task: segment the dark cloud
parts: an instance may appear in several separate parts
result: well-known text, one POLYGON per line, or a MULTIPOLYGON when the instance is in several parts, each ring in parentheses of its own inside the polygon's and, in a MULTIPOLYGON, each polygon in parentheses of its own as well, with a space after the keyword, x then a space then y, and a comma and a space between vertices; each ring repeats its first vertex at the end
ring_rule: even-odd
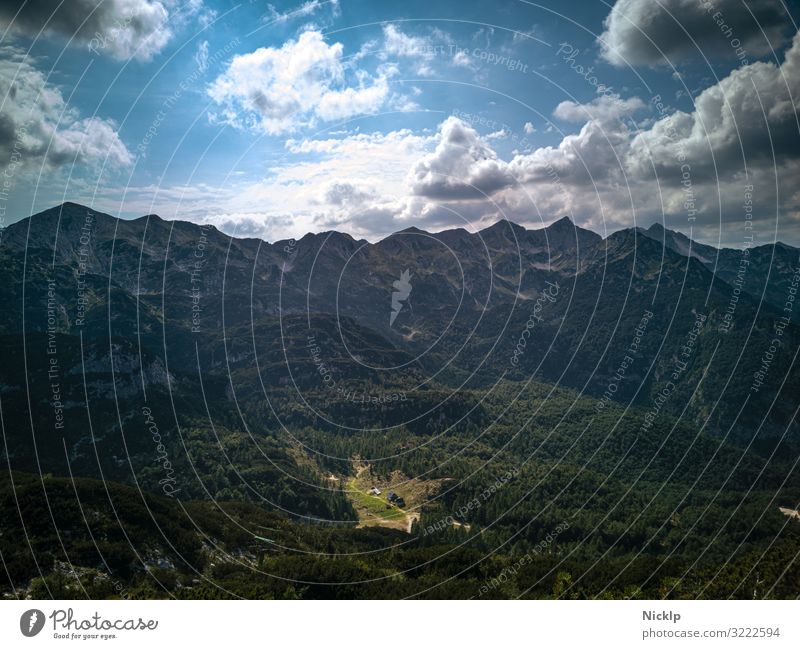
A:
POLYGON ((179 6, 175 0, 70 0, 6 0, 0 4, 0 25, 9 26, 14 31, 35 37, 41 32, 60 35, 96 53, 122 59, 134 57, 145 61, 163 49, 173 35, 172 28, 187 16, 202 10, 202 0, 192 0, 179 6))
POLYGON ((655 65, 678 62, 690 58, 697 60, 702 54, 709 58, 745 59, 749 62, 780 47, 785 41, 790 22, 781 0, 760 0, 746 3, 741 0, 618 0, 603 24, 605 29, 599 39, 604 58, 616 65, 655 65))

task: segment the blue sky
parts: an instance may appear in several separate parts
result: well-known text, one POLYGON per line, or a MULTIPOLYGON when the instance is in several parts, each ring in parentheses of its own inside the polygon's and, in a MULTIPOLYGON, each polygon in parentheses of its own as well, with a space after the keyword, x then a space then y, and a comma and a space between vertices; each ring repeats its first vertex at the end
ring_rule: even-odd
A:
POLYGON ((797 37, 798 6, 773 0, 744 4, 739 0, 631 0, 579 2, 290 2, 284 3, 151 0, 75 0, 66 8, 51 0, 4 3, 0 11, 0 151, 6 184, 0 200, 3 225, 68 199, 128 218, 147 213, 214 224, 229 233, 275 240, 333 228, 372 240, 412 225, 433 230, 455 227, 477 230, 502 217, 539 228, 565 215, 601 233, 659 222, 709 243, 741 247, 751 232, 761 244, 777 239, 800 244, 800 122, 800 41, 797 37))

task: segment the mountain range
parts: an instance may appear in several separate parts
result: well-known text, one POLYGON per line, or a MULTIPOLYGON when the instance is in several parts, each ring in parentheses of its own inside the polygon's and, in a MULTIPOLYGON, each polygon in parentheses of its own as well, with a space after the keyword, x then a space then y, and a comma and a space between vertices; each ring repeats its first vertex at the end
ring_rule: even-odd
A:
POLYGON ((685 394, 665 405, 668 411, 709 417, 709 429, 747 438, 759 424, 759 438, 797 432, 787 402, 767 393, 798 393, 794 359, 799 333, 790 306, 797 288, 800 250, 780 243, 737 250, 708 247, 659 226, 615 232, 604 239, 564 218, 543 229, 529 230, 505 220, 474 234, 460 228, 432 234, 412 227, 372 244, 335 231, 307 235, 294 242, 231 238, 211 226, 162 219, 154 215, 124 221, 69 202, 11 225, 2 232, 4 313, 0 329, 8 337, 47 331, 64 338, 66 347, 82 332, 85 344, 116 337, 138 348, 121 377, 143 372, 146 381, 207 369, 214 375, 253 370, 256 358, 265 382, 293 381, 292 363, 313 366, 304 344, 318 318, 328 341, 320 359, 343 375, 390 386, 412 379, 426 386, 430 380, 446 386, 490 385, 500 377, 523 380, 531 376, 597 396, 604 393, 645 313, 653 313, 637 350, 640 356, 612 397, 621 403, 648 404, 657 392, 699 314, 706 317, 685 369, 685 390, 699 389, 687 405, 685 394), (393 284, 405 270, 410 272, 410 294, 391 324, 393 284), (732 410, 746 397, 750 405, 737 421, 732 410), (766 368, 764 387, 754 386, 754 375, 766 368), (523 334, 525 350, 514 355, 523 334), (48 315, 48 292, 56 308, 48 315))
MULTIPOLYGON (((5 227, 1 237, 0 407, 4 440, 0 458, 10 468, 4 507, 12 507, 15 481, 42 475, 63 490, 58 480, 80 478, 88 491, 105 482, 129 499, 132 487, 162 499, 199 503, 233 502, 284 517, 301 531, 329 524, 349 535, 329 544, 350 548, 400 542, 412 532, 426 548, 425 526, 462 506, 483 482, 513 468, 522 475, 491 504, 447 532, 452 543, 472 529, 476 548, 515 542, 522 551, 577 512, 562 550, 577 553, 623 547, 653 557, 681 556, 686 568, 704 554, 721 516, 743 506, 751 515, 739 530, 718 541, 729 552, 751 551, 786 527, 774 499, 794 508, 797 457, 800 329, 792 306, 800 280, 800 249, 778 243, 736 250, 706 246, 660 226, 623 229, 604 238, 563 218, 534 231, 505 220, 477 232, 456 229, 433 233, 410 227, 374 243, 332 231, 272 243, 226 235, 210 225, 160 219, 156 214, 125 221, 74 203, 65 203, 5 227), (371 510, 361 491, 371 481, 404 494, 410 511, 388 522, 371 510), (640 529, 622 528, 636 508, 644 512, 640 529), (375 525, 392 530, 387 537, 357 536, 375 525), (710 500, 720 507, 711 523, 701 506, 710 500), (525 500, 527 509, 511 511, 512 497, 525 500), (670 507, 683 522, 663 523, 670 507), (754 532, 767 508, 766 528, 754 532)), ((222 525, 204 505, 191 505, 216 526, 222 525)), ((238 536, 225 545, 230 552, 244 551, 238 536)), ((129 560, 125 579, 139 579, 129 560)), ((262 547, 252 561, 268 563, 262 547)))

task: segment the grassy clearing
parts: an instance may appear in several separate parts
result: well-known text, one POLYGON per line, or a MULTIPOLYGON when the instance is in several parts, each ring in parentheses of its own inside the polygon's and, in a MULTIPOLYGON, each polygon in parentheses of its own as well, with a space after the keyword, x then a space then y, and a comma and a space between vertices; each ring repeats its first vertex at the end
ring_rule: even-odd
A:
POLYGON ((368 492, 359 482, 357 478, 352 478, 347 484, 348 495, 362 523, 379 525, 385 522, 396 521, 405 522, 406 514, 402 509, 391 506, 387 509, 386 495, 376 496, 368 492))
POLYGON ((419 519, 419 507, 425 504, 429 498, 441 488, 442 480, 428 480, 410 479, 397 470, 389 476, 373 476, 369 465, 362 463, 357 457, 352 464, 356 475, 347 480, 346 493, 359 517, 359 527, 370 526, 381 526, 410 531, 412 522, 419 519), (387 495, 392 490, 406 502, 402 509, 395 506, 388 506, 387 495), (370 490, 376 485, 382 492, 380 496, 373 495, 370 490))

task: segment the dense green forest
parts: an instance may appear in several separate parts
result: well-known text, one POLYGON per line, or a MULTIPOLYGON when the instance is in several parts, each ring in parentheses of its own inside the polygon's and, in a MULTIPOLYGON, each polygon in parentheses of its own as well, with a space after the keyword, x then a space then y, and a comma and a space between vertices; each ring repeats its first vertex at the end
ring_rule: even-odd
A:
POLYGON ((619 515, 600 532, 595 529, 600 518, 558 507, 518 526, 519 535, 505 534, 499 529, 472 528, 469 532, 454 527, 424 536, 419 527, 411 534, 375 526, 357 530, 347 526, 299 524, 280 514, 240 502, 177 501, 113 483, 15 473, 2 481, 0 508, 3 524, 0 553, 5 572, 2 587, 7 596, 24 594, 37 598, 243 597, 248 598, 505 598, 510 597, 561 598, 795 598, 800 574, 796 559, 799 538, 796 524, 787 526, 778 512, 763 511, 760 496, 744 502, 719 502, 705 517, 703 496, 671 513, 678 497, 664 499, 650 514, 642 514, 651 493, 618 505, 619 515), (761 521, 754 528, 727 517, 735 508, 739 518, 761 521))
POLYGON ((701 433, 689 424, 664 417, 648 437, 637 436, 642 412, 622 416, 623 408, 612 404, 597 414, 598 401, 543 384, 508 382, 489 394, 461 392, 451 420, 441 419, 435 427, 417 430, 405 426, 383 436, 365 431, 336 434, 297 418, 293 423, 294 445, 276 479, 267 469, 275 460, 279 436, 253 439, 227 430, 187 425, 166 452, 177 458, 182 447, 187 463, 174 465, 180 491, 158 496, 160 471, 154 464, 135 478, 142 490, 113 482, 15 472, 3 478, 1 509, 3 524, 0 548, 7 576, 2 587, 8 594, 63 597, 469 597, 794 597, 798 595, 800 522, 781 513, 779 507, 795 509, 798 480, 793 459, 781 445, 759 454, 701 433), (354 457, 387 458, 370 463, 371 481, 406 489, 418 514, 408 530, 359 525, 347 488, 337 482, 325 487, 325 476, 354 474, 354 457), (307 450, 324 444, 329 456, 321 458, 307 450), (462 416, 480 401, 481 417, 462 416), (260 470, 256 449, 268 458, 260 470), (425 453, 403 453, 422 445, 425 453), (307 494, 299 487, 311 479, 307 494), (426 497, 414 499, 422 486, 426 497))

